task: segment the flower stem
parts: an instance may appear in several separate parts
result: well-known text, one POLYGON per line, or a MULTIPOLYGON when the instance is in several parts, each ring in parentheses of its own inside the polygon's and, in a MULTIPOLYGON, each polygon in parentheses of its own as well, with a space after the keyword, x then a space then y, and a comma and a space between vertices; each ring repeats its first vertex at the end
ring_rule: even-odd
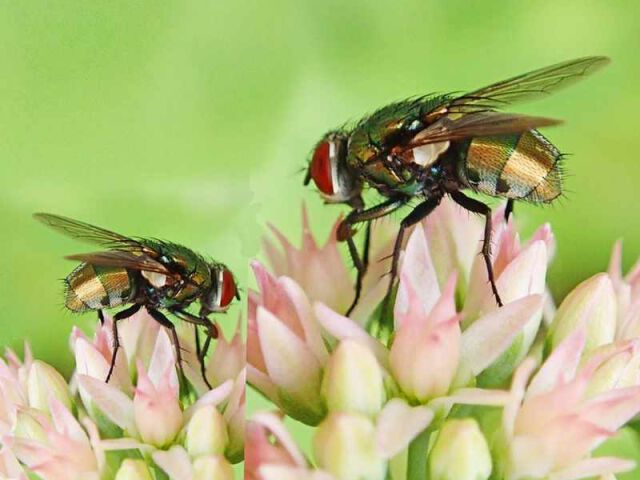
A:
POLYGON ((426 430, 421 433, 410 443, 408 452, 407 473, 407 480, 428 480, 427 457, 430 433, 426 430))

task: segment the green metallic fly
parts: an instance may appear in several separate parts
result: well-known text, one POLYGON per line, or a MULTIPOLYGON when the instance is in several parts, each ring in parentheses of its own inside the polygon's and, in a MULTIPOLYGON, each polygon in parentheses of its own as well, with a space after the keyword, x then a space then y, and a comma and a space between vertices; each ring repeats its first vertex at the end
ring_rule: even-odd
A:
POLYGON ((177 363, 183 377, 180 346, 174 325, 161 310, 165 311, 195 326, 197 354, 204 382, 210 387, 205 374, 204 361, 212 338, 218 338, 217 326, 208 318, 208 314, 226 311, 233 299, 239 299, 236 281, 230 270, 223 264, 207 260, 200 255, 185 247, 174 243, 151 239, 127 237, 108 230, 62 216, 44 213, 36 213, 33 218, 58 231, 74 238, 103 246, 105 250, 91 253, 71 255, 65 258, 81 262, 64 280, 66 290, 65 307, 74 312, 97 311, 100 322, 104 323, 103 309, 130 305, 113 316, 113 334, 114 350, 106 382, 111 378, 120 344, 118 333, 118 322, 130 317, 144 307, 154 320, 171 332, 176 352, 177 363), (197 327, 204 327, 208 335, 201 349, 197 327), (186 310, 194 301, 200 304, 199 315, 193 315, 186 310))
POLYGON ((449 94, 420 96, 388 105, 359 121, 351 128, 342 128, 328 132, 316 145, 309 163, 305 185, 312 180, 327 203, 344 203, 353 208, 337 229, 338 241, 346 241, 357 272, 355 297, 347 315, 352 311, 359 299, 363 277, 367 269, 371 221, 389 214, 416 199, 420 201, 402 221, 394 246, 387 298, 391 295, 397 273, 398 261, 405 230, 428 216, 446 195, 466 210, 486 217, 482 253, 495 299, 500 307, 502 302, 496 287, 491 260, 492 211, 486 204, 463 193, 464 189, 508 200, 505 214, 508 218, 515 200, 537 203, 549 203, 562 194, 562 153, 536 129, 559 124, 558 120, 512 113, 502 113, 495 110, 517 102, 542 97, 579 80, 608 64, 609 58, 595 56, 571 60, 514 77, 462 95, 449 94), (374 188, 384 199, 379 204, 366 208, 362 195, 364 187, 374 188), (363 255, 359 254, 353 238, 355 224, 366 223, 363 255))

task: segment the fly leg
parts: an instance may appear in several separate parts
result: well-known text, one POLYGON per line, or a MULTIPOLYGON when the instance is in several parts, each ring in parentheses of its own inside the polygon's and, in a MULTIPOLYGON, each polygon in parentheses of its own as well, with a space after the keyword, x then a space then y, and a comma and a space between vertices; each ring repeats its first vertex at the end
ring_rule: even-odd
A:
POLYGON ((449 192, 453 200, 463 208, 473 213, 480 214, 485 216, 485 227, 482 251, 482 255, 485 262, 489 280, 494 296, 499 307, 503 307, 503 304, 496 286, 491 258, 492 213, 490 208, 485 204, 477 200, 468 197, 459 191, 449 192))
POLYGON ((426 200, 418 205, 402 220, 394 245, 392 256, 392 264, 390 274, 390 280, 384 302, 384 310, 386 311, 390 299, 397 274, 399 259, 402 246, 404 234, 406 229, 419 222, 430 214, 439 204, 441 200, 442 196, 437 196, 426 200))
POLYGON ((363 247, 363 252, 362 261, 365 272, 367 271, 369 263, 369 256, 371 237, 371 221, 368 221, 366 224, 364 244, 363 247))
POLYGON ((104 313, 103 313, 102 309, 98 309, 97 311, 98 319, 100 323, 101 326, 103 326, 105 321, 104 317, 104 313))
POLYGON ((159 311, 155 309, 149 309, 148 311, 151 316, 161 325, 170 330, 174 346, 176 353, 176 362, 182 379, 186 379, 183 368, 182 363, 182 354, 180 345, 177 333, 174 325, 164 314, 159 311))
POLYGON ((140 310, 141 306, 140 304, 134 304, 126 309, 117 313, 113 317, 112 329, 113 343, 113 352, 111 362, 107 376, 105 382, 108 383, 113 372, 115 366, 116 358, 120 345, 119 337, 118 332, 117 325, 119 321, 129 318, 140 310))
POLYGON ((509 218, 513 213, 514 205, 514 200, 512 199, 508 199, 506 205, 504 213, 505 222, 508 222, 509 218))
POLYGON ((387 215, 406 204, 407 200, 405 197, 395 197, 370 208, 366 209, 355 209, 351 211, 338 227, 337 236, 337 241, 346 241, 348 246, 351 258, 357 271, 354 300, 346 313, 346 316, 350 315, 360 299, 363 279, 368 265, 369 236, 369 232, 365 238, 365 262, 361 259, 354 241, 352 227, 359 223, 366 222, 369 224, 373 220, 387 215))
POLYGON ((205 383, 210 389, 212 388, 206 376, 205 360, 211 343, 212 338, 218 338, 219 334, 218 329, 208 318, 195 316, 185 311, 176 309, 171 311, 174 314, 186 322, 194 324, 196 343, 196 352, 200 366, 201 375, 205 383), (207 336, 205 340, 204 346, 200 349, 200 341, 198 331, 198 326, 204 326, 207 330, 207 336))

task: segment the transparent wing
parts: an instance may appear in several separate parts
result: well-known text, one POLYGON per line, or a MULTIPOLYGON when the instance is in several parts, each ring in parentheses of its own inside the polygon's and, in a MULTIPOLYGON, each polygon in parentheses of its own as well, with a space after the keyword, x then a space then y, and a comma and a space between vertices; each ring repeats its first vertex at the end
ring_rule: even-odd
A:
POLYGON ((37 220, 59 232, 76 239, 113 248, 125 248, 138 250, 142 248, 141 244, 135 240, 108 230, 66 217, 53 214, 43 213, 36 213, 32 216, 37 220))
POLYGON ((561 121, 549 118, 497 112, 483 112, 479 113, 472 113, 453 119, 446 117, 437 121, 417 134, 407 144, 395 150, 400 151, 408 150, 422 145, 482 136, 513 134, 547 126, 558 125, 561 121))
POLYGON ((591 56, 570 60, 549 66, 502 81, 468 93, 454 99, 446 107, 448 113, 465 113, 496 109, 517 102, 531 100, 548 95, 562 88, 572 85, 607 65, 610 61, 609 57, 599 56, 591 56))
POLYGON ((112 267, 119 267, 142 271, 154 272, 167 275, 172 274, 164 265, 145 255, 138 255, 130 252, 113 250, 115 251, 96 252, 66 256, 65 258, 71 260, 75 260, 93 265, 112 267))

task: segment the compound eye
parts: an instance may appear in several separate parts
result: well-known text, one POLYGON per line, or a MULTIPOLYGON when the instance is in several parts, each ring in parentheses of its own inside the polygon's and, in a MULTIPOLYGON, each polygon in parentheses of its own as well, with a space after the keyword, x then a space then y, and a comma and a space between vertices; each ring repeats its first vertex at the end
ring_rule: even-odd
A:
POLYGON ((224 268, 221 273, 220 286, 221 286, 220 297, 220 301, 219 305, 222 309, 228 306, 236 295, 237 294, 235 281, 232 274, 228 269, 224 268))
POLYGON ((313 155, 310 168, 310 175, 316 185, 321 192, 327 195, 333 195, 335 192, 333 182, 333 172, 331 157, 332 150, 330 142, 326 141, 322 141, 317 147, 313 155))

